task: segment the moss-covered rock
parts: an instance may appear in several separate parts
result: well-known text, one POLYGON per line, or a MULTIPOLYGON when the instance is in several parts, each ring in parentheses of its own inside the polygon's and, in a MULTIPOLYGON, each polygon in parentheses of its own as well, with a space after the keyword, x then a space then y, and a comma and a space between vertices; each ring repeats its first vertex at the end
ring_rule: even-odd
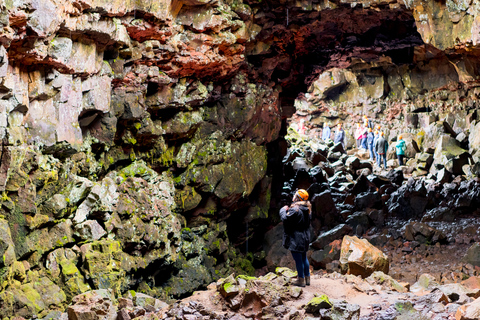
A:
POLYGON ((194 209, 201 202, 202 198, 200 194, 196 192, 194 188, 190 186, 185 186, 183 190, 179 190, 177 191, 175 196, 175 200, 177 207, 178 208, 184 211, 188 211, 194 209))
POLYGON ((14 244, 11 236, 10 229, 9 225, 7 221, 3 219, 0 219, 0 267, 8 266, 13 262, 11 258, 12 257, 8 257, 8 252, 9 248, 14 250, 14 244))
POLYGON ((40 277, 31 282, 20 285, 14 285, 8 288, 4 291, 0 293, 0 306, 3 310, 2 314, 5 316, 21 316, 26 318, 30 318, 34 315, 41 315, 43 311, 45 314, 50 306, 62 307, 66 300, 66 296, 64 292, 47 277, 40 277))
POLYGON ((330 301, 327 296, 323 294, 324 295, 318 296, 316 296, 312 299, 305 305, 305 309, 307 313, 318 314, 321 308, 322 309, 330 309, 334 306, 333 305, 330 301))
POLYGON ((214 280, 212 273, 214 262, 214 258, 202 255, 187 260, 183 259, 176 260, 177 269, 179 270, 178 275, 173 276, 162 286, 166 292, 171 297, 181 297, 192 293, 200 288, 205 287, 214 280))

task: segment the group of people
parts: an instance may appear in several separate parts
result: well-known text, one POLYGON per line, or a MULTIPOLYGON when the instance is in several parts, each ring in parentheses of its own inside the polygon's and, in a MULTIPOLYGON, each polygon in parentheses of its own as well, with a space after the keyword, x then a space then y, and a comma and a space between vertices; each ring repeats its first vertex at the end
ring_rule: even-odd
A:
MULTIPOLYGON (((373 122, 365 115, 363 118, 363 124, 358 122, 354 133, 354 137, 356 141, 356 148, 361 149, 368 150, 370 154, 370 160, 375 161, 380 168, 382 167, 387 168, 387 159, 388 143, 384 133, 381 129, 381 125, 374 126, 373 122)), ((396 146, 396 152, 399 163, 400 166, 404 165, 404 159, 406 148, 405 142, 400 134, 396 146)), ((341 143, 345 149, 345 133, 342 127, 341 123, 339 123, 334 134, 334 143, 341 143)), ((330 126, 326 123, 324 123, 322 134, 322 140, 325 141, 329 140, 331 136, 331 131, 330 126)))
MULTIPOLYGON (((312 209, 311 203, 308 201, 309 195, 306 190, 300 189, 295 192, 291 205, 282 207, 279 214, 284 226, 283 247, 290 251, 295 262, 297 273, 296 281, 292 284, 303 287, 310 285, 310 268, 307 256, 310 240, 310 225, 312 209)), ((386 159, 388 147, 388 143, 384 133, 381 129, 380 125, 374 126, 373 122, 364 116, 364 124, 358 123, 354 133, 356 141, 357 148, 362 149, 369 150, 370 156, 370 160, 375 161, 380 168, 384 165, 385 169, 387 168, 387 163, 386 159)), ((395 146, 399 165, 403 165, 406 149, 406 144, 401 134, 399 135, 395 146)), ((342 127, 342 123, 338 123, 334 135, 334 144, 341 143, 345 150, 345 132, 342 127)), ((331 139, 331 128, 326 122, 323 127, 322 136, 322 140, 327 141, 331 139)), ((304 128, 303 121, 299 129, 304 128)))

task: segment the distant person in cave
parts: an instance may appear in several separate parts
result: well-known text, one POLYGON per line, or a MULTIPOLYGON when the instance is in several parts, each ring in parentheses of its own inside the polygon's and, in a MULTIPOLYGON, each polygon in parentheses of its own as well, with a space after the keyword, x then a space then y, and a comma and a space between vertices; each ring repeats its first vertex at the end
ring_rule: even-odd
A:
POLYGON ((396 150, 396 154, 399 162, 399 166, 403 166, 404 164, 404 160, 406 149, 406 144, 404 140, 403 139, 402 135, 398 135, 398 140, 395 146, 396 150))
POLYGON ((310 276, 309 263, 307 257, 307 251, 309 247, 310 239, 311 204, 308 200, 309 196, 307 190, 301 189, 294 194, 292 205, 282 207, 279 213, 280 217, 283 222, 284 231, 283 240, 283 246, 290 251, 295 262, 298 275, 296 280, 292 285, 303 287, 306 285, 310 285, 310 276))
POLYGON ((368 118, 368 116, 364 115, 363 117, 365 125, 367 128, 371 128, 373 132, 375 125, 374 127, 373 121, 368 118))
POLYGON ((370 159, 372 162, 375 158, 374 149, 374 141, 375 137, 373 131, 372 133, 372 128, 368 128, 367 139, 367 144, 370 155, 370 159))
POLYGON ((378 154, 377 165, 381 168, 381 162, 382 158, 383 160, 384 167, 386 170, 387 166, 386 156, 388 148, 388 143, 386 139, 384 137, 384 132, 380 132, 380 136, 376 142, 375 147, 377 154, 378 154))
POLYGON ((365 121, 363 126, 362 127, 362 137, 361 148, 365 149, 366 151, 368 148, 367 144, 368 128, 368 121, 369 120, 365 121))
POLYGON ((299 128, 298 132, 303 135, 305 134, 306 129, 304 124, 305 120, 303 119, 300 120, 299 128))
POLYGON ((323 126, 322 135, 322 140, 326 142, 326 141, 330 140, 331 130, 331 129, 328 123, 325 122, 323 126))
POLYGON ((375 157, 375 161, 378 161, 379 156, 377 152, 375 147, 376 143, 376 142, 380 136, 379 131, 380 130, 375 130, 374 132, 373 149, 375 157))
POLYGON ((363 132, 362 127, 360 123, 357 123, 354 135, 356 141, 356 145, 357 149, 360 149, 361 145, 363 132))
POLYGON ((340 122, 338 125, 337 123, 337 128, 334 137, 334 142, 335 144, 340 143, 342 144, 344 151, 345 149, 345 133, 342 127, 342 125, 340 122))

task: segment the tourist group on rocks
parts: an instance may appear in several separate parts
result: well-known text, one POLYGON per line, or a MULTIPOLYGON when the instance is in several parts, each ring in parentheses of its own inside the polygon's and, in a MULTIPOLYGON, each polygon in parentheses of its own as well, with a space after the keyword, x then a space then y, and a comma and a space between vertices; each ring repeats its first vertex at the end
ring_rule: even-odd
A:
MULTIPOLYGON (((379 125, 374 125, 373 121, 368 118, 365 114, 363 117, 363 123, 358 122, 354 128, 353 136, 354 136, 356 143, 356 149, 361 150, 368 151, 370 160, 377 164, 378 168, 382 168, 387 169, 387 154, 389 145, 381 126, 379 125)), ((345 132, 341 123, 338 123, 332 137, 332 132, 329 123, 324 122, 321 135, 321 139, 325 142, 333 140, 335 144, 340 143, 345 150, 345 132)), ((395 147, 399 166, 403 166, 406 149, 406 145, 402 135, 399 135, 395 147)), ((300 134, 305 132, 304 122, 303 120, 300 129, 300 134)))
MULTIPOLYGON (((346 132, 339 123, 333 133, 328 124, 324 124, 321 134, 307 135, 301 124, 298 131, 291 127, 286 137, 289 148, 284 160, 284 182, 282 197, 287 203, 280 209, 279 216, 283 223, 267 233, 265 249, 269 265, 287 265, 297 270, 296 278, 290 284, 303 288, 313 286, 311 269, 324 274, 341 273, 359 276, 364 279, 379 271, 383 272, 382 281, 389 272, 397 279, 405 279, 399 292, 407 293, 400 299, 408 301, 411 312, 405 319, 479 319, 480 298, 480 282, 476 270, 480 265, 480 247, 475 244, 480 238, 475 231, 479 227, 475 217, 480 216, 480 180, 458 172, 456 167, 460 157, 450 157, 450 164, 430 161, 428 168, 432 167, 429 174, 407 176, 404 160, 408 146, 401 134, 397 135, 395 150, 400 168, 373 173, 373 160, 379 168, 387 168, 388 143, 379 125, 375 126, 365 117, 364 125, 358 124, 353 135, 357 144, 353 150, 346 150, 346 132), (274 238, 280 227, 283 234, 282 243, 274 238), (445 262, 444 254, 452 259, 445 262), (419 259, 427 260, 424 264, 419 259)), ((386 303, 377 305, 368 316, 364 315, 359 319, 400 319, 398 312, 404 307, 386 303)), ((436 122, 428 126, 424 147, 429 145, 429 131, 435 131, 440 125, 444 130, 440 140, 449 139, 448 123, 436 122)), ((439 143, 437 148, 426 149, 415 156, 416 163, 424 153, 436 155, 437 151, 448 152, 448 145, 439 143)))

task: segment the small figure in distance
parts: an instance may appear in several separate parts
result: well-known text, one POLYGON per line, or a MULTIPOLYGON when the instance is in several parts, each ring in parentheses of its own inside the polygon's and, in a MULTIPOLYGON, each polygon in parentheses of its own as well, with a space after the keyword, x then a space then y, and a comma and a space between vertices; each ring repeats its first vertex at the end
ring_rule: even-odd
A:
POLYGON ((363 126, 362 129, 362 140, 361 147, 366 150, 368 149, 367 143, 368 129, 368 121, 369 120, 365 121, 363 126))
POLYGON ((374 147, 374 141, 375 137, 373 131, 372 133, 372 128, 368 128, 367 141, 368 148, 370 155, 370 159, 371 161, 375 160, 374 147))
POLYGON ((323 125, 322 136, 322 140, 326 142, 326 141, 330 140, 331 130, 330 126, 326 121, 323 125))
POLYGON ((376 143, 376 142, 380 136, 379 132, 380 131, 376 130, 375 129, 374 134, 373 148, 375 156, 375 161, 378 161, 379 156, 377 152, 375 147, 376 143))
POLYGON ((306 129, 304 124, 305 120, 303 119, 301 119, 299 124, 299 128, 298 132, 303 135, 305 134, 305 131, 306 129))
POLYGON ((372 130, 372 132, 375 127, 372 121, 373 120, 367 119, 369 118, 365 115, 363 116, 365 125, 367 128, 371 128, 372 130))
POLYGON ((303 287, 306 285, 310 285, 310 276, 309 263, 307 257, 307 252, 309 247, 310 239, 311 204, 308 200, 309 195, 307 191, 303 189, 299 189, 295 194, 292 200, 294 202, 289 206, 282 207, 279 213, 280 217, 283 222, 284 231, 283 240, 283 247, 290 250, 296 265, 297 273, 298 273, 297 278, 293 285, 303 287))
POLYGON ((355 130, 354 137, 356 141, 356 146, 358 150, 361 146, 363 132, 362 127, 360 123, 357 123, 356 129, 355 130))
POLYGON ((398 140, 395 146, 396 148, 396 152, 399 163, 399 166, 403 166, 404 164, 404 160, 406 149, 406 143, 403 139, 402 135, 398 135, 398 140))
POLYGON ((381 159, 383 159, 384 166, 385 170, 387 168, 386 155, 388 148, 388 143, 384 137, 384 132, 380 132, 380 136, 376 142, 375 146, 376 152, 377 152, 379 156, 377 160, 377 164, 381 169, 381 159))
POLYGON ((337 127, 334 137, 334 142, 335 144, 340 143, 342 144, 344 151, 345 149, 345 133, 342 127, 342 124, 338 122, 337 127))

